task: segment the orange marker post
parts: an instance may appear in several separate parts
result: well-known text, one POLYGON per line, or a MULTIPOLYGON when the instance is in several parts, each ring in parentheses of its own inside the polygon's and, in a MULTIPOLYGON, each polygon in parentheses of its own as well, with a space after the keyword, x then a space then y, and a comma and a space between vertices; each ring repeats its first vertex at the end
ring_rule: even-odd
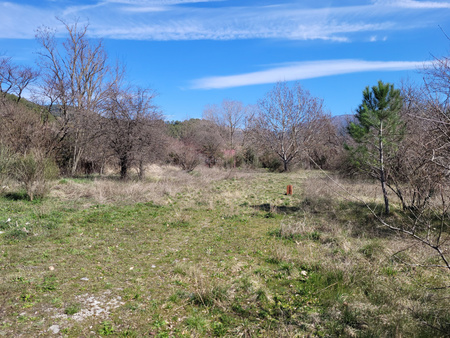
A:
POLYGON ((287 193, 285 194, 289 195, 293 195, 293 187, 292 185, 288 185, 287 188, 287 193))

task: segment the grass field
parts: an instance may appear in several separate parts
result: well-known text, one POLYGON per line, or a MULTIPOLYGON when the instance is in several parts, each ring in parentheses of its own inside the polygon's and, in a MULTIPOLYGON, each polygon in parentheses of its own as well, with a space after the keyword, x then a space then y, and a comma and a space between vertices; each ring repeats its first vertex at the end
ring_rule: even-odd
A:
MULTIPOLYGON (((48 198, 29 203, 20 192, 6 192, 0 199, 0 336, 12 337, 63 336, 72 337, 107 336, 208 337, 212 336, 247 337, 335 336, 366 337, 442 337, 450 334, 449 288, 450 276, 448 271, 420 266, 417 262, 434 262, 436 257, 414 241, 384 229, 363 205, 338 189, 321 172, 305 171, 283 174, 200 169, 188 174, 171 167, 153 167, 148 172, 144 182, 121 182, 112 178, 63 179, 55 183, 48 198), (284 195, 288 184, 294 185, 294 195, 284 195)), ((374 183, 341 181, 352 193, 382 211, 382 201, 378 186, 374 183)), ((394 223, 403 216, 395 210, 389 220, 394 223)))

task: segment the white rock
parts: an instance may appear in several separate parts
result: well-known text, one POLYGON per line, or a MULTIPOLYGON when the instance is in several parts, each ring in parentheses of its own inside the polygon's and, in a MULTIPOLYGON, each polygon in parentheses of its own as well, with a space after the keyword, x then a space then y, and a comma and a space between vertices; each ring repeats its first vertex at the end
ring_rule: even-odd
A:
POLYGON ((60 328, 59 325, 52 325, 48 330, 48 331, 52 331, 53 334, 58 334, 60 332, 60 328))

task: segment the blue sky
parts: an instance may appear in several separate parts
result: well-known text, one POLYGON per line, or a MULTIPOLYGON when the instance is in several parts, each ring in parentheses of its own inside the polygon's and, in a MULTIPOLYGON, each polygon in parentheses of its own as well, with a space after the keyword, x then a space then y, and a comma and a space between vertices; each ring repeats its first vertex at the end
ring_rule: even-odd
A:
POLYGON ((83 22, 88 20, 90 37, 103 39, 110 58, 122 60, 127 66, 130 80, 137 85, 151 87, 159 93, 156 102, 169 120, 201 117, 204 105, 218 103, 225 99, 239 100, 247 104, 255 104, 278 81, 298 81, 314 95, 322 98, 328 110, 334 115, 350 113, 355 110, 361 101, 363 88, 374 85, 380 80, 397 84, 406 78, 420 83, 421 75, 417 70, 435 57, 448 55, 450 43, 443 31, 450 35, 450 1, 388 0, 293 1, 183 0, 37 0, 0 1, 0 54, 12 56, 16 63, 33 64, 38 46, 34 39, 35 29, 42 25, 56 28, 62 37, 64 31, 56 16, 70 23, 76 18, 83 22))

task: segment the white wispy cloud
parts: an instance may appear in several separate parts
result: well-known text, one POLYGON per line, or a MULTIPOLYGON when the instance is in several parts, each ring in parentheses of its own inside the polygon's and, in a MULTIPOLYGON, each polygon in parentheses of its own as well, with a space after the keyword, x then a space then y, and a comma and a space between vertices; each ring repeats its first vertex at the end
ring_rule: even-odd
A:
POLYGON ((34 36, 34 31, 37 27, 42 25, 53 26, 57 22, 54 18, 55 14, 48 15, 50 14, 49 9, 44 9, 33 6, 17 4, 10 2, 0 2, 0 38, 12 39, 33 38, 34 36))
POLYGON ((225 1, 223 0, 104 0, 105 3, 111 3, 126 4, 130 5, 147 6, 160 6, 175 5, 179 4, 198 3, 212 2, 225 1))
POLYGON ((78 13, 91 11, 96 9, 99 7, 105 6, 107 4, 103 2, 101 2, 96 4, 91 5, 71 6, 64 9, 61 14, 63 15, 61 16, 67 16, 78 13))
POLYGON ((300 80, 351 73, 375 71, 397 71, 413 69, 418 69, 428 64, 427 62, 409 61, 369 61, 349 59, 341 60, 326 60, 306 62, 290 63, 283 66, 279 66, 269 69, 255 72, 226 76, 215 76, 196 79, 191 82, 190 89, 219 89, 253 85, 273 83, 280 81, 291 81, 300 80))
POLYGON ((399 7, 403 8, 416 9, 450 9, 450 2, 446 1, 428 1, 406 0, 379 0, 375 2, 380 5, 387 5, 399 7))
MULTIPOLYGON (((325 40, 343 42, 349 41, 349 36, 363 32, 372 32, 383 31, 395 28, 394 23, 385 19, 362 21, 363 14, 367 8, 357 6, 332 10, 328 8, 310 9, 301 8, 294 4, 289 5, 240 7, 200 8, 191 8, 165 7, 166 13, 156 13, 152 7, 148 10, 143 7, 135 7, 121 8, 123 16, 111 27, 106 23, 101 30, 95 33, 101 36, 120 39, 179 40, 198 40, 202 39, 217 40, 248 39, 279 39, 302 40, 325 40), (137 15, 129 15, 132 11, 137 15)), ((371 16, 365 15, 366 19, 371 16)))
POLYGON ((169 10, 169 8, 165 6, 137 6, 134 7, 126 7, 122 10, 128 12, 141 13, 161 12, 169 10))
POLYGON ((89 33, 93 36, 118 39, 157 40, 195 40, 270 39, 315 40, 346 42, 358 39, 366 41, 373 36, 387 36, 386 32, 427 26, 434 16, 438 16, 442 22, 449 14, 450 2, 439 1, 393 0, 378 0, 362 2, 358 5, 350 6, 323 7, 307 8, 297 1, 289 0, 282 4, 271 6, 263 6, 253 5, 234 7, 222 0, 100 0, 90 5, 64 6, 64 2, 56 2, 48 7, 40 7, 0 1, 0 38, 33 38, 36 27, 43 24, 50 25, 55 22, 54 17, 58 16, 69 21, 75 17, 88 18, 91 24, 89 33), (409 13, 417 13, 416 8, 428 9, 427 15, 418 16, 409 13), (218 2, 217 6, 202 6, 207 2, 218 2), (196 2, 196 6, 180 6, 196 2))

